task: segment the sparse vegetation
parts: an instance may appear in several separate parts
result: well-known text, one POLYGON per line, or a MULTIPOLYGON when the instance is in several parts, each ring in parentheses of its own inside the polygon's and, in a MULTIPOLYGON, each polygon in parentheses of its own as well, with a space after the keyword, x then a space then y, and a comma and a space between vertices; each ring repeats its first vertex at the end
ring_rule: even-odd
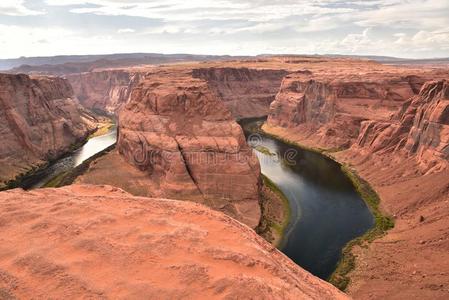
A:
POLYGON ((321 148, 314 148, 305 146, 284 138, 282 138, 264 131, 264 133, 287 144, 298 147, 298 148, 323 154, 338 163, 345 174, 351 181, 356 190, 367 205, 371 212, 374 218, 374 226, 363 235, 348 242, 342 250, 341 257, 333 274, 329 277, 328 281, 341 290, 345 291, 350 281, 349 273, 356 267, 356 260, 352 250, 354 246, 363 246, 386 234, 387 231, 394 227, 394 221, 392 217, 384 215, 380 209, 380 198, 368 182, 363 179, 353 170, 349 166, 339 163, 330 153, 341 151, 338 149, 333 149, 329 150, 321 148))
POLYGON ((370 243, 376 239, 385 235, 388 230, 394 227, 394 220, 389 216, 383 215, 379 208, 380 202, 380 198, 370 185, 346 165, 341 165, 342 170, 351 181, 358 192, 369 208, 373 215, 374 219, 374 226, 363 235, 351 241, 343 248, 340 260, 335 270, 329 279, 329 282, 344 292, 350 282, 349 273, 355 268, 356 262, 355 258, 352 252, 353 246, 362 246, 366 243, 370 243))
POLYGON ((48 181, 43 187, 59 187, 66 186, 72 184, 77 178, 85 173, 89 168, 91 163, 95 160, 111 151, 115 148, 116 144, 114 144, 99 152, 85 161, 81 164, 75 168, 67 172, 59 174, 48 181))
POLYGON ((111 119, 110 122, 100 123, 99 122, 98 129, 89 136, 89 139, 95 137, 107 134, 115 125, 112 121, 111 119))
POLYGON ((273 153, 267 148, 263 146, 257 145, 254 149, 261 153, 269 156, 273 156, 277 154, 273 153))
POLYGON ((277 247, 281 246, 281 243, 284 237, 285 231, 290 221, 291 215, 291 211, 289 202, 287 198, 281 190, 269 178, 262 174, 263 183, 265 187, 275 195, 275 197, 271 197, 268 195, 263 195, 263 202, 261 206, 262 210, 262 219, 256 231, 262 236, 272 243, 277 247), (275 214, 277 213, 270 212, 270 208, 275 204, 268 201, 281 201, 282 211, 280 216, 275 214))

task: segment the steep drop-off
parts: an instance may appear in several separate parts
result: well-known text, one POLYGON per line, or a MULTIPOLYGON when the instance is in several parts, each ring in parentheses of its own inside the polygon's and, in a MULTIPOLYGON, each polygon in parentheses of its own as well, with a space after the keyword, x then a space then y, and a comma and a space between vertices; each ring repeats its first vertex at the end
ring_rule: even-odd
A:
POLYGON ((15 179, 46 163, 46 161, 54 159, 70 150, 73 145, 84 140, 90 132, 96 128, 95 118, 81 107, 74 96, 72 89, 66 80, 53 77, 30 77, 26 75, 14 75, 0 74, 0 140, 0 187, 4 187, 8 182, 15 179))
POLYGON ((43 189, 30 192, 15 190, 0 193, 0 210, 2 242, 0 246, 1 298, 106 299, 140 299, 145 298, 174 299, 346 299, 347 297, 329 284, 304 271, 246 226, 221 213, 216 212, 198 204, 180 201, 134 197, 114 187, 102 186, 75 186, 58 189, 43 189))
POLYGON ((395 218, 395 227, 383 237, 363 247, 357 247, 352 251, 356 255, 355 270, 350 273, 351 283, 348 290, 351 295, 359 299, 380 298, 392 299, 399 298, 416 299, 421 298, 444 299, 449 293, 448 284, 449 237, 447 233, 449 218, 448 123, 447 114, 449 101, 447 80, 427 81, 431 78, 449 78, 448 72, 413 71, 417 76, 410 74, 409 70, 398 70, 396 75, 384 73, 360 76, 349 73, 339 78, 313 77, 312 73, 289 76, 285 81, 271 108, 268 124, 263 127, 266 131, 306 146, 331 150, 328 154, 349 165, 373 186, 380 196, 382 209, 395 218))
POLYGON ((197 68, 192 71, 193 77, 203 79, 207 81, 210 88, 225 104, 231 112, 236 119, 244 118, 266 116, 268 113, 270 105, 279 89, 282 79, 288 72, 281 69, 252 69, 244 67, 211 67, 209 68, 197 68))
POLYGON ((102 70, 83 73, 67 75, 66 77, 72 86, 77 97, 80 101, 81 104, 90 109, 97 110, 111 114, 115 114, 129 99, 133 87, 139 82, 141 75, 139 72, 134 72, 130 70, 124 70, 118 69, 116 70, 102 70))
POLYGON ((449 156, 449 83, 445 80, 427 82, 423 87, 420 93, 408 100, 394 118, 392 123, 382 123, 370 121, 362 123, 361 133, 353 150, 359 148, 370 154, 376 153, 381 155, 399 152, 405 152, 407 156, 415 157, 420 166, 419 170, 423 173, 430 173, 439 171, 447 167, 449 156))
POLYGON ((80 182, 113 184, 138 195, 146 195, 189 200, 205 204, 215 209, 223 211, 253 228, 258 225, 260 217, 259 195, 260 191, 260 169, 257 159, 246 142, 241 128, 234 120, 226 106, 213 94, 205 81, 193 78, 186 72, 174 72, 156 71, 148 74, 145 79, 133 89, 130 101, 119 113, 119 134, 117 149, 121 157, 117 159, 117 153, 112 153, 98 160, 82 178, 80 182))
POLYGON ((268 122, 268 126, 286 128, 290 133, 295 134, 301 139, 324 148, 347 148, 357 139, 362 122, 368 120, 390 120, 405 101, 417 93, 424 82, 423 78, 412 75, 402 75, 386 73, 365 73, 361 75, 351 75, 347 74, 339 75, 315 74, 306 70, 291 74, 284 79, 280 90, 271 106, 268 122))

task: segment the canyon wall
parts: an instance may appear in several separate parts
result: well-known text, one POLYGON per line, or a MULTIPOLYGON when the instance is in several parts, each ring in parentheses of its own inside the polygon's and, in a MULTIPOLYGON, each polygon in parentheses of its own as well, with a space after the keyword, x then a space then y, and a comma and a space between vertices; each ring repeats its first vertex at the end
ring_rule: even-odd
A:
POLYGON ((52 77, 30 77, 26 75, 16 75, 0 74, 0 125, 0 137, 2 141, 0 145, 0 187, 4 186, 7 182, 32 170, 49 160, 54 159, 70 150, 73 144, 83 141, 91 131, 95 130, 95 118, 79 105, 68 82, 64 79, 52 77))
POLYGON ((349 294, 359 299, 381 298, 388 299, 404 298, 411 299, 444 299, 449 292, 447 282, 449 238, 447 231, 449 220, 449 168, 449 124, 448 120, 449 102, 448 85, 449 73, 445 71, 400 69, 370 74, 358 68, 349 69, 336 76, 330 67, 327 74, 314 74, 309 71, 302 71, 298 74, 288 75, 284 80, 280 91, 270 109, 270 115, 264 129, 268 132, 309 147, 328 149, 327 154, 344 163, 359 174, 372 185, 381 198, 380 204, 383 211, 395 219, 395 227, 384 236, 363 247, 357 247, 352 251, 356 258, 355 268, 350 274, 351 282, 348 289, 349 294))
POLYGON ((57 189, 41 189, 30 192, 13 190, 0 193, 0 210, 2 242, 0 248, 0 266, 2 278, 0 285, 2 298, 107 299, 140 299, 144 298, 177 299, 347 299, 345 295, 329 284, 313 276, 296 265, 288 258, 246 226, 223 214, 191 202, 135 197, 111 186, 74 186, 57 189))
POLYGON ((423 78, 411 75, 400 75, 384 73, 367 73, 360 76, 356 75, 327 75, 319 74, 315 75, 309 71, 291 73, 284 79, 280 90, 275 100, 271 105, 268 121, 268 125, 287 129, 291 133, 295 133, 303 140, 319 147, 340 149, 347 148, 357 140, 362 122, 368 120, 382 120, 389 121, 404 102, 417 93, 424 82, 423 78))
POLYGON ((139 72, 133 72, 129 70, 124 70, 118 69, 116 70, 102 70, 76 74, 67 75, 66 77, 72 86, 77 97, 82 105, 87 108, 111 114, 115 114, 129 99, 133 86, 139 82, 141 75, 139 72))
POLYGON ((424 85, 419 94, 409 99, 393 119, 391 123, 368 121, 363 122, 360 134, 353 148, 353 152, 358 149, 363 150, 365 155, 377 153, 383 155, 396 152, 403 153, 410 157, 415 157, 419 165, 419 169, 422 173, 433 172, 437 172, 447 167, 449 156, 449 83, 445 80, 428 82, 424 85))
MULTIPOLYGON (((288 72, 283 70, 259 69, 224 67, 191 68, 192 77, 206 80, 212 93, 224 102, 235 118, 254 117, 264 116, 268 114, 270 104, 278 91, 282 79, 288 72)), ((76 95, 84 106, 91 109, 97 109, 112 114, 116 113, 129 99, 132 89, 146 73, 142 70, 113 69, 109 70, 101 70, 77 74, 71 74, 66 76, 73 87, 76 95)))
POLYGON ((203 68, 196 68, 192 70, 193 77, 203 79, 207 81, 210 88, 225 104, 236 119, 245 118, 266 116, 269 110, 269 106, 279 89, 282 79, 289 72, 279 69, 254 69, 243 67, 205 67, 203 68))

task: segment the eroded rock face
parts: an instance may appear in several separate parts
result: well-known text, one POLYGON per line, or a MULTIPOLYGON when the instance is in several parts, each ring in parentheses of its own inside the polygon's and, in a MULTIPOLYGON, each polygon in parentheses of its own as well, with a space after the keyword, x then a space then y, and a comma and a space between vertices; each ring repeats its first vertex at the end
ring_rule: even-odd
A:
POLYGON ((126 161, 146 173, 151 183, 155 185, 153 195, 164 197, 190 200, 205 204, 215 209, 223 211, 254 228, 259 223, 260 215, 259 199, 260 179, 260 168, 256 157, 246 143, 242 130, 223 103, 210 90, 206 82, 181 73, 166 73, 161 71, 147 76, 144 82, 134 88, 130 101, 119 114, 119 139, 116 147, 126 161))
POLYGON ((449 73, 445 70, 417 70, 393 68, 368 73, 363 65, 345 69, 328 68, 326 74, 316 69, 311 71, 304 70, 287 76, 271 108, 269 122, 263 127, 268 132, 310 147, 317 147, 333 150, 326 153, 353 169, 373 187, 381 198, 381 208, 384 213, 394 217, 395 227, 385 235, 366 247, 356 247, 353 251, 357 258, 355 270, 350 273, 351 281, 348 291, 355 298, 444 298, 447 294, 448 244, 447 228, 449 223, 447 204, 449 183, 448 168, 448 125, 447 118, 449 73))
POLYGON ((304 139, 309 140, 323 148, 346 148, 353 144, 358 138, 362 122, 368 120, 390 120, 405 101, 416 94, 425 80, 417 76, 403 76, 386 73, 368 73, 361 75, 347 75, 331 76, 319 74, 315 76, 312 72, 305 70, 290 75, 285 78, 275 101, 271 104, 268 125, 285 128, 292 132, 296 133, 304 139))
POLYGON ((191 202, 134 197, 116 188, 105 186, 74 186, 58 189, 41 189, 30 192, 15 190, 0 193, 0 233, 2 237, 0 248, 1 290, 2 298, 39 298, 140 299, 144 298, 175 299, 347 299, 345 295, 329 284, 306 272, 256 234, 253 230, 223 214, 191 202))
POLYGON ((102 70, 76 74, 67 75, 66 77, 72 86, 76 95, 80 101, 81 104, 88 108, 105 112, 111 114, 115 114, 129 99, 133 86, 137 84, 141 76, 140 72, 135 72, 128 70, 116 69, 118 70, 102 70))
POLYGON ((235 118, 259 117, 268 115, 270 103, 274 100, 275 96, 279 89, 282 79, 288 72, 281 69, 252 69, 244 67, 237 68, 227 67, 212 67, 208 68, 197 68, 192 71, 193 77, 203 79, 207 81, 211 89, 225 104, 235 118))
POLYGON ((0 188, 10 181, 36 167, 69 151, 72 145, 81 141, 95 128, 95 119, 79 105, 68 82, 64 79, 51 77, 30 77, 26 75, 16 75, 0 74, 0 137, 1 141, 0 146, 0 188))
POLYGON ((382 154, 396 153, 402 157, 406 156, 415 157, 420 165, 420 169, 423 173, 430 172, 439 171, 447 166, 449 155, 449 89, 447 80, 426 82, 419 94, 409 99, 393 119, 392 122, 381 122, 369 121, 363 122, 361 132, 354 149, 360 148, 366 154, 382 154))

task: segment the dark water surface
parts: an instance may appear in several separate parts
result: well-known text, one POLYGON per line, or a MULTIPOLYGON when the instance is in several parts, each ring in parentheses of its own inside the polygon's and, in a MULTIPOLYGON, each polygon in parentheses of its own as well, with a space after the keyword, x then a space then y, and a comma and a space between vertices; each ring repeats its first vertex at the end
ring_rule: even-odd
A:
POLYGON ((256 151, 261 165, 262 173, 270 179, 279 187, 289 200, 292 214, 281 249, 284 253, 299 265, 322 279, 327 279, 333 272, 340 257, 342 248, 351 240, 363 234, 374 225, 373 216, 355 189, 351 182, 342 171, 339 164, 321 154, 297 148, 262 134, 251 134, 248 129, 261 121, 245 120, 240 122, 244 129, 250 145, 263 147, 269 150, 273 155, 266 154, 256 151))
POLYGON ((49 167, 35 175, 28 178, 22 182, 21 187, 25 189, 30 189, 39 188, 43 186, 54 177, 60 174, 68 171, 78 166, 86 160, 115 143, 117 138, 117 130, 114 125, 106 134, 89 139, 84 145, 69 155, 62 158, 53 163, 49 167))

